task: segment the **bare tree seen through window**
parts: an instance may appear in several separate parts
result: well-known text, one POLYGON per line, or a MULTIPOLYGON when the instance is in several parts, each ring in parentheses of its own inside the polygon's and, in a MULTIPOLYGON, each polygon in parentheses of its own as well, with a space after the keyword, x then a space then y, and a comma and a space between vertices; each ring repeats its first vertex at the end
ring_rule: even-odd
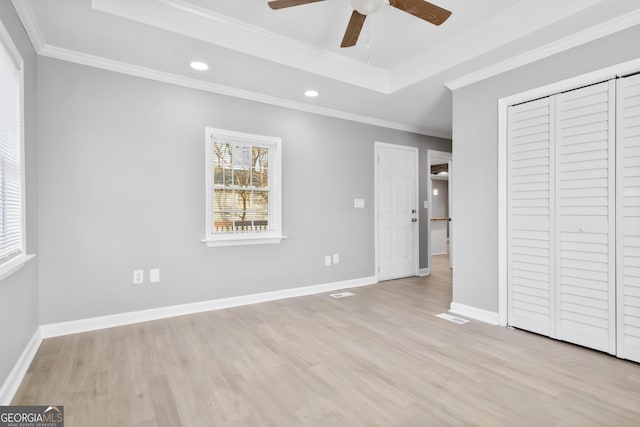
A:
POLYGON ((214 191, 213 199, 214 207, 214 229, 216 233, 235 232, 247 232, 264 231, 269 229, 269 148, 250 144, 238 144, 216 141, 213 143, 214 191))

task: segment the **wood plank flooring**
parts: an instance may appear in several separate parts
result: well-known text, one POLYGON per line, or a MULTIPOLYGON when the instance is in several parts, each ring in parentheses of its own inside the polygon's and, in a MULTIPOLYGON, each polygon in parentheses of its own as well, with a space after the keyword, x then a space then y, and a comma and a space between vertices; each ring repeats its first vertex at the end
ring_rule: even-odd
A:
POLYGON ((317 295, 180 317, 44 340, 14 400, 14 404, 64 404, 67 426, 252 426, 640 426, 640 365, 530 333, 493 326, 474 321, 460 326, 433 316, 447 310, 451 297, 451 281, 446 256, 434 257, 433 276, 391 281, 351 290, 356 296, 340 299, 317 295))

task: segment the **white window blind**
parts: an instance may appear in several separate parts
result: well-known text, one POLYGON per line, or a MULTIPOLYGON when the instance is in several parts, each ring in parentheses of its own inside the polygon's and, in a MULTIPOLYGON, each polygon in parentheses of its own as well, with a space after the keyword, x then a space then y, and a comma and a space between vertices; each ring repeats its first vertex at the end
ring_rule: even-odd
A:
POLYGON ((23 184, 22 133, 22 65, 14 47, 10 46, 5 31, 0 38, 0 183, 0 267, 18 256, 24 255, 23 184))

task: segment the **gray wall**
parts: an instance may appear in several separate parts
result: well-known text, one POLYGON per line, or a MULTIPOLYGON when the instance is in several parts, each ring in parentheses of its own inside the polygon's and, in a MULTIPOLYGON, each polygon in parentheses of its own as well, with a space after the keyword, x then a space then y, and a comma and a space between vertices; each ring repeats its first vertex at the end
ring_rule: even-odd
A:
MULTIPOLYGON (((450 141, 320 116, 184 88, 46 58, 39 58, 39 85, 40 283, 40 317, 43 324, 150 308, 374 276, 374 141, 379 141, 420 147, 421 165, 426 165, 427 149, 450 151, 450 141), (207 248, 201 241, 204 235, 204 128, 208 126, 283 138, 283 230, 288 239, 278 245, 207 248), (132 269, 161 269, 161 283, 132 286, 132 269), (340 264, 325 268, 324 255, 340 253, 340 264), (353 198, 365 198, 366 209, 353 209, 353 198)), ((426 197, 426 182, 421 191, 421 201, 426 197)), ((422 241, 427 242, 425 228, 422 241)))
MULTIPOLYGON (((38 312, 37 257, 28 262, 23 268, 13 275, 0 282, 0 385, 4 382, 28 342, 36 331, 38 324, 38 312)), ((11 3, 7 1, 0 1, 0 19, 12 38, 20 52, 25 64, 25 140, 27 239, 27 253, 38 253, 37 206, 36 129, 36 55, 11 3)))
POLYGON ((453 94, 453 158, 456 172, 453 176, 453 207, 454 241, 453 302, 496 312, 498 308, 498 247, 497 232, 498 228, 497 161, 498 152, 497 99, 640 57, 640 25, 624 31, 457 90, 453 94))

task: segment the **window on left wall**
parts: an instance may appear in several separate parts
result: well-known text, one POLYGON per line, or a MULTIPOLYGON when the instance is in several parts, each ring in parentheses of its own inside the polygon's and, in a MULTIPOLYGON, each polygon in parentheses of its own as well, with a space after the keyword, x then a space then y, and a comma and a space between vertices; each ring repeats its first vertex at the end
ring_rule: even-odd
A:
POLYGON ((4 26, 0 22, 0 94, 0 162, 0 280, 6 277, 24 265, 27 259, 25 243, 24 174, 24 139, 23 60, 4 26))

